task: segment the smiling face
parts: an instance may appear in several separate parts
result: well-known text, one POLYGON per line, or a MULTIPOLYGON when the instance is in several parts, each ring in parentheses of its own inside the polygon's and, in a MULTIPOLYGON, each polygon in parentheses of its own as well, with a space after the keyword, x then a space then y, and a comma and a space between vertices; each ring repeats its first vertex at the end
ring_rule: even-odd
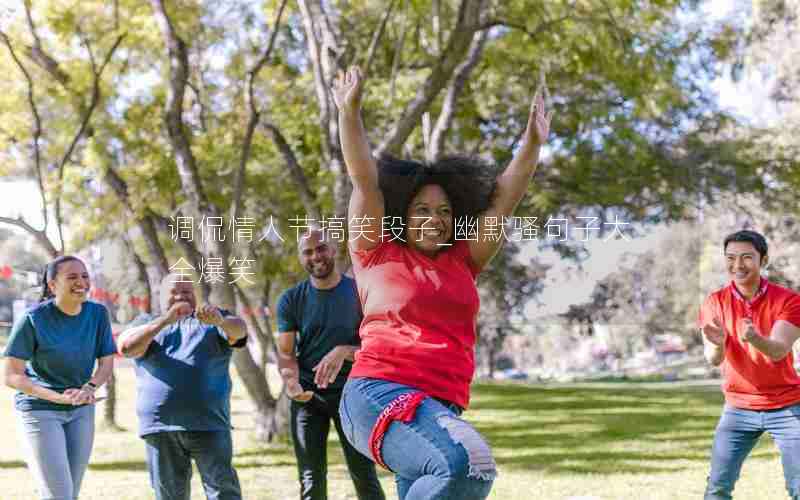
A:
POLYGON ((185 302, 189 304, 194 311, 196 304, 196 300, 193 283, 186 281, 182 281, 178 275, 174 274, 168 274, 162 281, 160 291, 162 313, 166 313, 172 305, 178 302, 185 302))
POLYGON ((762 257, 751 242, 741 242, 731 241, 725 249, 726 266, 729 277, 739 288, 753 288, 757 287, 760 281, 761 267, 767 264, 767 256, 762 257))
POLYGON ((310 231, 298 242, 299 258, 300 262, 303 267, 310 275, 319 280, 323 280, 329 277, 333 272, 335 268, 335 246, 328 241, 324 241, 324 234, 320 231, 310 231))
POLYGON ((450 242, 453 234, 453 210, 449 199, 443 188, 436 184, 429 184, 422 187, 410 202, 406 213, 407 235, 407 244, 414 249, 429 256, 433 256, 450 242))
POLYGON ((84 264, 78 260, 68 260, 57 265, 55 270, 53 279, 48 281, 48 286, 50 290, 59 302, 78 303, 82 303, 87 299, 91 284, 88 272, 84 264))

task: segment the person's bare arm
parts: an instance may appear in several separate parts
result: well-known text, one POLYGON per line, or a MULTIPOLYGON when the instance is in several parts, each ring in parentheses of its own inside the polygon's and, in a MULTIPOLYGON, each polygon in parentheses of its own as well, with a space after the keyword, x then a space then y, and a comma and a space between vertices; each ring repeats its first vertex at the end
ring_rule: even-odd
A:
POLYGON ((278 337, 278 363, 279 371, 284 382, 288 398, 301 402, 308 402, 313 396, 313 391, 304 391, 299 382, 299 368, 294 350, 294 341, 296 332, 292 331, 288 332, 279 332, 278 337))
POLYGON ((201 322, 215 326, 223 331, 230 345, 236 344, 240 340, 247 336, 247 330, 246 323, 239 317, 232 315, 223 316, 219 308, 206 304, 197 309, 197 317, 201 322))
POLYGON ((769 337, 763 336, 757 333, 752 322, 748 320, 744 320, 745 327, 740 335, 741 340, 750 344, 773 361, 779 361, 786 357, 792 350, 794 343, 800 336, 800 328, 785 320, 779 320, 774 324, 769 337))
MULTIPOLYGON (((538 164, 540 150, 549 134, 552 111, 546 112, 545 104, 546 85, 543 78, 535 94, 531 106, 526 129, 522 137, 522 144, 512 160, 497 180, 495 195, 492 204, 481 216, 479 234, 487 234, 488 222, 499 223, 513 214, 517 206, 527 191, 538 164)), ((479 270, 485 267, 497 253, 503 243, 500 239, 479 238, 469 241, 470 255, 474 266, 479 270)))
POLYGON ((95 394, 96 390, 108 381, 112 375, 114 366, 114 355, 108 355, 98 359, 97 366, 94 373, 88 382, 83 386, 77 390, 71 389, 65 392, 71 399, 73 404, 79 405, 82 404, 91 404, 95 403, 95 394))
POLYGON ((315 373, 315 382, 317 386, 324 389, 330 384, 334 382, 344 364, 345 361, 353 362, 355 359, 355 353, 359 350, 359 346, 345 345, 339 345, 326 354, 313 369, 315 373))
POLYGON ((712 323, 706 325, 701 328, 701 333, 704 345, 704 356, 709 364, 714 366, 718 366, 724 361, 725 353, 725 343, 727 339, 725 329, 716 318, 712 323))
POLYGON ((382 222, 385 212, 383 195, 379 186, 377 165, 371 153, 361 117, 361 98, 363 87, 363 79, 359 67, 351 67, 345 74, 339 74, 332 88, 334 100, 339 110, 338 118, 342 153, 353 188, 349 201, 348 216, 351 237, 349 244, 356 250, 366 250, 376 247, 380 241, 382 222))
POLYGON ((118 349, 121 354, 128 358, 137 358, 144 355, 153 339, 162 329, 191 314, 192 308, 190 304, 186 302, 179 302, 172 305, 168 311, 161 316, 155 318, 146 324, 126 330, 120 336, 118 342, 118 349))
POLYGON ((25 370, 26 361, 22 359, 11 357, 6 357, 4 377, 5 385, 28 395, 55 403, 67 405, 73 404, 73 400, 70 396, 74 391, 63 394, 36 384, 26 375, 25 370))

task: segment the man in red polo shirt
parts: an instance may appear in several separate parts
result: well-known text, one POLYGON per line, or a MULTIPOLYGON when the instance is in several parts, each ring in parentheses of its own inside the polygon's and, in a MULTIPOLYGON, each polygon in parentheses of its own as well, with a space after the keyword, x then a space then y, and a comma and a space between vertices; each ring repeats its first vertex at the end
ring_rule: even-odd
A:
POLYGON ((792 346, 800 336, 800 295, 788 289, 769 282, 761 277, 761 270, 768 263, 768 247, 765 238, 757 232, 745 230, 730 235, 724 239, 724 253, 731 282, 725 287, 713 293, 705 300, 700 313, 700 322, 707 360, 715 366, 721 365, 724 381, 722 387, 726 402, 715 435, 712 451, 711 469, 704 500, 730 499, 744 460, 765 431, 771 434, 781 453, 787 490, 791 499, 800 499, 800 379, 793 366, 792 346))

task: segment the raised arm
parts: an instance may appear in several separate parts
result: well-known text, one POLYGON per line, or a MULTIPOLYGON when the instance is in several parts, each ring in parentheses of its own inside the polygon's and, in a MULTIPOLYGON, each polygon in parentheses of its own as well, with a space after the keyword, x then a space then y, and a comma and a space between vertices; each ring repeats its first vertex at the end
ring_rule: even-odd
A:
MULTIPOLYGON (((544 95, 548 93, 543 76, 532 102, 527 123, 520 147, 515 156, 497 180, 496 193, 492 204, 480 218, 479 236, 485 234, 487 227, 501 223, 505 217, 511 216, 527 190, 538 163, 540 149, 546 140, 549 134, 552 111, 546 112, 544 95), (486 223, 491 220, 497 221, 494 223, 486 223)), ((478 269, 485 267, 491 260, 502 245, 502 241, 483 240, 480 236, 477 241, 469 241, 471 258, 478 269)))
POLYGON ((332 89, 334 100, 339 110, 338 118, 341 144, 344 159, 353 188, 349 203, 348 216, 350 232, 349 246, 357 251, 373 248, 379 243, 384 212, 384 199, 379 187, 377 165, 371 154, 360 112, 363 78, 359 67, 352 67, 345 73, 340 73, 336 79, 332 89))
POLYGON ((128 358, 137 358, 143 356, 147 351, 150 344, 155 337, 162 329, 191 314, 192 308, 190 304, 186 302, 177 302, 171 306, 169 310, 164 314, 143 325, 128 329, 121 334, 118 341, 118 349, 121 354, 128 358))

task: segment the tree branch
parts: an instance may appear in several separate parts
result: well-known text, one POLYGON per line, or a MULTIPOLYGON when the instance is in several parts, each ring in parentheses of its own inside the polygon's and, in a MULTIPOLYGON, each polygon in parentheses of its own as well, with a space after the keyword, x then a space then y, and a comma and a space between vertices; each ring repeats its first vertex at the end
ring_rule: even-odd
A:
POLYGON ((271 123, 265 123, 264 127, 284 158, 299 195, 302 203, 308 215, 318 220, 320 217, 321 213, 312 190, 307 179, 288 142, 278 127, 271 123))
POLYGON ((254 132, 259 121, 261 113, 257 107, 254 94, 254 83, 259 73, 270 57, 278 34, 281 18, 288 0, 283 0, 279 7, 267 47, 262 55, 253 67, 247 74, 247 99, 249 106, 249 116, 241 154, 239 168, 236 174, 234 185, 233 201, 231 209, 231 217, 234 222, 238 219, 241 208, 246 167, 249 160, 254 132))
POLYGON ((31 0, 23 0, 24 7, 29 30, 34 42, 33 46, 26 47, 26 55, 61 84, 65 88, 67 88, 70 80, 69 76, 61 70, 57 62, 50 55, 45 52, 33 21, 31 9, 31 0))
MULTIPOLYGON (((202 95, 198 87, 193 84, 190 80, 187 80, 187 86, 194 94, 196 102, 199 108, 199 114, 198 118, 200 126, 200 128, 203 132, 207 132, 206 111, 206 106, 202 99, 202 95)), ((202 78, 201 80, 201 85, 203 85, 202 78)))
POLYGON ((371 66, 379 43, 385 31, 386 26, 396 4, 396 0, 391 0, 382 17, 378 27, 377 27, 373 33, 370 44, 368 48, 363 68, 363 73, 365 78, 368 78, 371 66))
POLYGON ((203 213, 208 211, 209 205, 203 190, 195 159, 191 149, 189 140, 184 129, 182 114, 185 91, 189 75, 188 50, 186 44, 176 33, 164 5, 163 0, 151 0, 154 15, 163 37, 168 52, 170 72, 165 121, 170 142, 172 146, 182 187, 196 209, 203 213))
POLYGON ((574 15, 570 14, 561 17, 543 22, 536 26, 532 31, 528 29, 526 25, 517 23, 511 21, 500 19, 493 19, 482 22, 479 28, 481 30, 488 30, 494 27, 501 26, 520 31, 532 38, 536 38, 543 33, 552 29, 562 22, 574 18, 574 15))
POLYGON ((448 87, 441 111, 436 124, 432 132, 427 153, 427 161, 432 162, 439 158, 444 148, 445 136, 451 125, 455 114, 457 100, 467 83, 469 76, 480 60, 487 37, 487 30, 482 30, 474 34, 467 57, 456 69, 448 87))
POLYGON ((441 4, 439 0, 433 0, 432 5, 432 23, 434 42, 434 53, 439 55, 441 50, 443 40, 442 40, 441 17, 441 4))
POLYGON ((34 24, 32 16, 32 9, 31 0, 24 0, 23 4, 29 29, 32 36, 34 40, 34 44, 36 47, 41 49, 42 45, 34 24))
MULTIPOLYGON (((250 325, 255 332, 263 349, 274 349, 275 343, 271 335, 271 332, 264 332, 254 314, 251 318, 250 325)), ((234 283, 233 286, 238 299, 245 309, 252 312, 253 310, 250 299, 249 298, 238 284, 234 283)), ((270 328, 269 322, 265 321, 266 328, 270 328)), ((247 319, 248 315, 242 315, 247 319)))
POLYGON ((407 13, 404 14, 401 20, 401 28, 400 35, 395 44, 390 76, 389 95, 389 106, 393 104, 394 100, 396 81, 399 66, 401 61, 402 51, 407 33, 408 25, 407 13))
POLYGON ((611 7, 606 0, 601 0, 601 2, 605 8, 609 19, 608 23, 616 35, 617 41, 622 45, 624 42, 624 38, 628 36, 628 34, 624 28, 618 23, 616 18, 611 7))
POLYGON ((84 39, 84 43, 90 55, 90 60, 92 64, 93 76, 92 92, 89 105, 85 111, 77 131, 60 161, 57 167, 58 173, 58 184, 56 188, 55 209, 55 219, 61 245, 62 251, 64 250, 63 223, 61 211, 62 191, 63 181, 65 169, 67 164, 70 160, 75 148, 87 129, 90 120, 101 98, 101 93, 100 82, 102 74, 111 58, 124 38, 125 34, 118 36, 106 55, 100 68, 97 69, 92 53, 91 46, 88 40, 84 39))
POLYGON ((0 222, 9 225, 17 227, 22 229, 34 237, 37 242, 47 253, 52 258, 58 256, 59 252, 52 243, 44 231, 37 230, 28 224, 21 216, 15 219, 13 218, 0 216, 0 222))
POLYGON ((320 110, 319 122, 324 138, 322 142, 324 158, 329 161, 332 157, 334 148, 329 136, 330 123, 332 114, 327 80, 324 71, 322 58, 324 57, 316 20, 308 0, 298 0, 303 22, 308 48, 313 70, 315 89, 320 110))
POLYGON ((137 215, 134 207, 131 201, 127 183, 116 170, 112 164, 113 158, 108 158, 104 164, 105 168, 103 177, 103 181, 108 185, 115 194, 117 198, 127 211, 129 216, 135 219, 145 241, 152 259, 157 269, 160 276, 164 276, 169 273, 169 267, 164 250, 158 239, 154 214, 150 209, 146 209, 146 214, 142 217, 137 215))
POLYGON ((33 120, 33 139, 34 169, 36 176, 39 191, 42 203, 42 214, 44 226, 42 232, 46 232, 49 224, 49 220, 47 210, 47 204, 46 193, 41 165, 41 154, 40 141, 42 133, 41 119, 36 105, 33 80, 23 64, 16 54, 9 38, 4 32, 0 31, 0 36, 9 51, 11 56, 19 70, 23 73, 27 84, 27 97, 33 120))
POLYGON ((422 115, 430 106, 433 101, 446 84, 458 64, 462 61, 468 50, 474 34, 479 28, 479 22, 483 0, 462 0, 459 9, 458 21, 438 62, 413 99, 407 106, 401 117, 389 132, 377 149, 378 155, 385 152, 392 152, 396 153, 405 142, 419 121, 422 115))
POLYGON ((150 313, 152 306, 152 291, 147 272, 147 267, 140 255, 137 252, 133 243, 128 235, 123 231, 122 238, 125 247, 133 259, 139 280, 145 289, 145 296, 147 300, 146 313, 150 313))

